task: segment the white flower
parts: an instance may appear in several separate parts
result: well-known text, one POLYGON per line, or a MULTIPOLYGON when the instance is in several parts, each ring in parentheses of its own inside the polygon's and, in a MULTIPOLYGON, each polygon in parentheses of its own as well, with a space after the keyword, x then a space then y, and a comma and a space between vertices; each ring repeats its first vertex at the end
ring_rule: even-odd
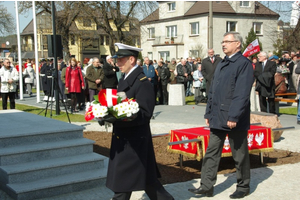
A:
POLYGON ((100 104, 95 104, 92 109, 94 116, 98 118, 99 117, 105 117, 103 116, 107 115, 107 107, 99 105, 100 104))

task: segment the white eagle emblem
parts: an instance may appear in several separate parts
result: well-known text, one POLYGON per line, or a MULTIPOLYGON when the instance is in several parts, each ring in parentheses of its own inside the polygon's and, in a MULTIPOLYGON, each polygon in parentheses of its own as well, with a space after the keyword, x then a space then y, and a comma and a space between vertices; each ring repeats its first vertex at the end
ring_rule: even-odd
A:
POLYGON ((226 150, 228 150, 230 147, 228 136, 226 136, 224 143, 224 147, 222 147, 226 150))
MULTIPOLYGON (((182 141, 187 140, 189 140, 189 138, 185 136, 180 137, 182 138, 182 141)), ((188 149, 188 144, 190 143, 184 143, 183 147, 186 149, 188 149)))
POLYGON ((264 133, 261 132, 259 133, 255 136, 255 141, 259 144, 257 145, 261 146, 264 139, 264 133))
POLYGON ((253 133, 252 133, 248 135, 248 145, 250 148, 253 144, 253 140, 254 136, 253 133))

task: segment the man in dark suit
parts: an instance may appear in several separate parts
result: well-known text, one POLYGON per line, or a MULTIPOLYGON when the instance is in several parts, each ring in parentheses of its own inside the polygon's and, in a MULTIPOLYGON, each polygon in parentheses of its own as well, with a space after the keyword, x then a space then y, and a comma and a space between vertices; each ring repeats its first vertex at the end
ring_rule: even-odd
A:
POLYGON ((116 89, 117 89, 118 83, 116 72, 120 71, 119 70, 119 68, 114 64, 111 56, 107 56, 106 58, 106 62, 103 66, 104 77, 103 82, 103 89, 107 88, 116 89))
POLYGON ((220 57, 216 57, 214 54, 214 50, 213 49, 209 49, 208 52, 208 57, 204 59, 203 59, 202 63, 202 67, 201 71, 206 81, 206 96, 209 92, 209 90, 214 73, 217 65, 222 59, 220 57))
POLYGON ((186 96, 191 96, 195 94, 192 93, 193 81, 193 73, 196 69, 197 71, 197 68, 195 64, 193 62, 192 57, 188 57, 188 59, 186 63, 186 67, 189 68, 190 73, 188 75, 187 88, 186 92, 186 96))
POLYGON ((227 56, 217 65, 208 96, 208 100, 204 117, 207 125, 210 127, 210 137, 208 147, 202 163, 201 176, 201 186, 196 189, 189 189, 192 193, 199 194, 204 194, 208 196, 213 196, 214 184, 216 183, 217 173, 226 135, 228 135, 230 145, 233 158, 235 162, 236 170, 237 184, 236 191, 229 197, 233 199, 242 198, 250 193, 250 164, 247 138, 250 125, 250 93, 253 82, 253 68, 251 62, 240 53, 242 42, 242 38, 238 32, 228 32, 224 34, 222 46, 223 51, 227 56))
POLYGON ((113 120, 113 132, 110 152, 110 156, 108 169, 106 186, 115 193, 113 200, 129 200, 131 195, 132 191, 144 190, 151 200, 170 200, 174 199, 164 188, 158 180, 157 178, 160 174, 158 170, 155 158, 150 127, 150 120, 152 116, 155 104, 154 91, 150 81, 147 78, 143 72, 143 69, 136 64, 138 54, 141 49, 119 43, 114 44, 119 47, 114 58, 117 58, 117 64, 124 76, 120 80, 118 90, 118 92, 125 92, 128 99, 134 98, 139 105, 139 111, 136 118, 131 121, 113 120))
POLYGON ((258 56, 258 60, 260 61, 255 64, 254 76, 256 79, 256 90, 259 94, 259 100, 260 104, 261 112, 267 112, 267 102, 268 100, 269 108, 269 113, 273 113, 276 114, 275 111, 275 83, 274 76, 276 72, 277 67, 275 62, 268 60, 267 61, 267 56, 266 52, 260 52, 258 56))
POLYGON ((185 93, 186 95, 187 87, 188 75, 192 73, 191 72, 190 70, 186 65, 186 61, 185 59, 181 59, 181 63, 176 66, 177 72, 176 80, 177 84, 182 84, 184 85, 185 93))
POLYGON ((168 103, 168 95, 167 86, 169 82, 171 74, 169 68, 166 66, 169 64, 164 64, 163 61, 159 60, 158 63, 158 68, 157 66, 158 74, 158 82, 160 95, 159 100, 160 104, 167 105, 168 103))

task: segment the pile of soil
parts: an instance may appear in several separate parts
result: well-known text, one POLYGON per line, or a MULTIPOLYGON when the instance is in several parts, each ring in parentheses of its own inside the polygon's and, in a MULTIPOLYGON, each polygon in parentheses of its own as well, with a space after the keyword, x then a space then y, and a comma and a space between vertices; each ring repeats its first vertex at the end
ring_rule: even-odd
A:
MULTIPOLYGON (((167 152, 167 146, 169 141, 169 137, 159 137, 153 139, 153 143, 158 167, 162 176, 160 180, 162 184, 167 184, 179 182, 183 182, 198 178, 200 178, 202 161, 198 161, 187 157, 183 157, 183 168, 180 168, 179 163, 179 154, 167 152)), ((300 162, 300 153, 282 150, 274 149, 273 152, 264 153, 264 164, 260 164, 260 158, 258 154, 250 154, 250 158, 251 168, 256 168, 272 166, 295 163, 300 162)), ((84 137, 95 141, 94 148, 94 152, 98 153, 105 156, 109 157, 110 146, 111 142, 111 133, 106 132, 84 131, 84 137)), ((231 173, 235 172, 235 168, 234 163, 232 157, 225 157, 221 159, 219 167, 218 174, 224 174, 231 173)))

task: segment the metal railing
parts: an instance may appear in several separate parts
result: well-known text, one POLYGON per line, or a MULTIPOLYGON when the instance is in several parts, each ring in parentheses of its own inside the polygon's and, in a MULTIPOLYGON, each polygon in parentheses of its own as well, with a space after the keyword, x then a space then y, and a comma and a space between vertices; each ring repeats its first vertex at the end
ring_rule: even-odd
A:
MULTIPOLYGON (((154 40, 153 44, 155 45, 164 44, 172 44, 172 43, 171 37, 161 36, 156 36, 153 38, 154 40)), ((177 36, 172 38, 173 40, 174 38, 174 44, 184 43, 183 42, 183 35, 177 35, 177 36)))

